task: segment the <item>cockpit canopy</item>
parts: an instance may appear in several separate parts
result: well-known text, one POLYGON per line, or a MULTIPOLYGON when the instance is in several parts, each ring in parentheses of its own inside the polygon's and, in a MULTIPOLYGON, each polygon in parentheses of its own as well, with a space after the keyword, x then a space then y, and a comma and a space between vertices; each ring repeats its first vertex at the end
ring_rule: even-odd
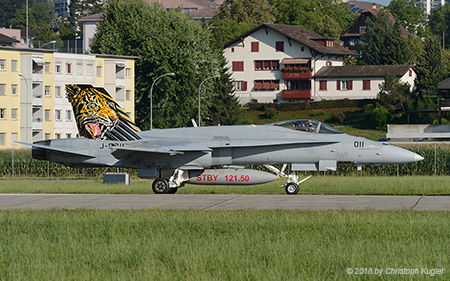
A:
POLYGON ((342 134, 344 133, 323 123, 315 120, 303 119, 299 119, 297 120, 293 120, 276 122, 268 124, 269 125, 282 127, 294 130, 313 133, 328 134, 342 134))

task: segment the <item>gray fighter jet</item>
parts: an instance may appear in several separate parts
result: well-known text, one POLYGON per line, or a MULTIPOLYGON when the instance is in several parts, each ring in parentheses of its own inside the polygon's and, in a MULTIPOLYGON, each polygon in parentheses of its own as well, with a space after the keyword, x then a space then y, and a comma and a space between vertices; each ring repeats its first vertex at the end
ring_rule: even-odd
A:
POLYGON ((140 131, 103 88, 95 88, 90 85, 65 85, 69 100, 72 104, 81 138, 47 140, 34 142, 32 152, 33 158, 61 163, 76 167, 118 167, 138 169, 138 177, 155 179, 152 188, 155 193, 174 193, 186 183, 215 185, 247 185, 265 183, 281 177, 287 177, 285 188, 287 194, 298 194, 300 182, 297 176, 297 171, 336 171, 338 163, 362 165, 369 164, 401 164, 419 161, 424 158, 410 151, 387 144, 345 134, 323 123, 313 120, 293 120, 260 125, 176 128, 177 129, 156 129, 149 131, 140 131), (250 164, 263 164, 273 173, 243 168, 250 164), (290 164, 291 174, 284 173, 290 164), (274 164, 281 164, 281 169, 275 168, 274 164))

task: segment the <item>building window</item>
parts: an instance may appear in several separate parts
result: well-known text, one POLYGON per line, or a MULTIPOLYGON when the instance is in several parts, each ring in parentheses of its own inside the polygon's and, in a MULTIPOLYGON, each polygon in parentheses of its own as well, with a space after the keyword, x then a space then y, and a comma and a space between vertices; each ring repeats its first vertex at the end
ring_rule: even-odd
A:
POLYGON ((0 145, 4 145, 6 144, 5 141, 6 137, 6 133, 0 133, 0 145))
POLYGON ((251 42, 251 52, 259 52, 259 42, 251 42))
POLYGON ((326 80, 323 80, 319 81, 319 90, 324 91, 328 90, 327 89, 327 82, 326 80))
POLYGON ((366 26, 361 26, 359 27, 360 33, 361 34, 365 34, 366 32, 366 26))
POLYGON ((231 52, 234 53, 234 48, 231 48, 231 52))
POLYGON ((50 73, 50 62, 45 62, 45 64, 44 69, 45 73, 50 73))
POLYGON ((363 80, 363 90, 370 90, 371 88, 370 82, 372 81, 369 80, 363 80))
POLYGON ((131 100, 131 91, 130 90, 126 90, 126 100, 129 101, 131 100))
POLYGON ((16 72, 17 72, 17 60, 12 60, 11 63, 11 71, 16 72))
POLYGON ((72 74, 72 64, 70 63, 66 63, 66 73, 68 74, 72 74))
POLYGON ((131 78, 131 69, 130 68, 126 68, 125 70, 126 76, 126 78, 131 78))
POLYGON ((56 97, 60 98, 61 96, 61 87, 60 86, 56 86, 55 89, 55 97, 56 97))
POLYGON ((326 46, 329 47, 334 47, 334 41, 330 40, 326 40, 326 46))
POLYGON ((0 84, 0 95, 6 95, 6 94, 5 90, 6 86, 5 84, 0 84))
POLYGON ((246 91, 247 89, 247 81, 235 81, 234 84, 234 90, 237 91, 246 91))
POLYGON ((11 87, 11 94, 12 96, 16 96, 17 94, 17 84, 12 84, 11 87))
POLYGON ((326 64, 326 66, 332 66, 332 62, 331 61, 327 61, 326 64))
POLYGON ((409 77, 412 77, 412 69, 410 69, 409 72, 409 77))
POLYGON ((55 73, 57 74, 61 74, 61 64, 59 63, 55 63, 55 73))
POLYGON ((279 80, 255 80, 254 83, 254 89, 257 90, 279 90, 279 80))
POLYGON ((18 133, 11 133, 11 141, 14 146, 15 143, 18 139, 18 133))
POLYGON ((234 61, 236 62, 232 62, 232 71, 244 71, 244 62, 242 61, 234 61))
POLYGON ((353 82, 352 80, 337 80, 337 90, 352 90, 352 86, 353 82))
POLYGON ((77 67, 76 71, 77 73, 76 75, 78 76, 82 76, 83 74, 83 64, 81 63, 77 63, 77 67))
POLYGON ((44 115, 45 121, 49 121, 51 120, 50 117, 50 109, 45 109, 44 115))
POLYGON ((98 77, 102 77, 102 66, 97 66, 96 69, 96 76, 98 77))
POLYGON ((268 60, 264 61, 255 61, 255 70, 279 70, 279 61, 277 60, 268 60))
POLYGON ((45 86, 45 88, 44 93, 46 97, 50 97, 50 86, 45 86))
POLYGON ((6 60, 2 59, 0 59, 0 70, 6 70, 6 60))
POLYGON ((304 47, 302 45, 301 50, 301 52, 304 52, 304 47))
POLYGON ((66 136, 66 138, 71 138, 71 133, 67 133, 66 136))
POLYGON ((88 77, 93 77, 93 64, 87 64, 86 73, 88 77))
POLYGON ((11 119, 13 120, 17 120, 17 108, 12 108, 11 111, 11 119))
POLYGON ((6 118, 6 108, 0 108, 0 120, 5 120, 6 118))
POLYGON ((50 138, 50 133, 45 133, 45 140, 49 140, 50 138))
POLYGON ((277 41, 276 44, 276 52, 283 52, 284 50, 284 42, 282 41, 277 41))
POLYGON ((55 121, 61 121, 61 111, 60 109, 56 109, 55 112, 55 121))
POLYGON ((72 115, 71 110, 66 110, 66 121, 72 121, 72 115))
POLYGON ((60 139, 61 138, 61 134, 59 133, 55 133, 55 137, 56 139, 60 139))

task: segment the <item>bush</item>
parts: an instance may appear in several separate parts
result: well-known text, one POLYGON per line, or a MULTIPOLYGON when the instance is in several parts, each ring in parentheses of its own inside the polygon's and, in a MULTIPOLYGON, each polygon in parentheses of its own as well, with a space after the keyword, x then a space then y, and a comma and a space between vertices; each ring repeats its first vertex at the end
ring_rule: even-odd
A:
POLYGON ((331 122, 335 123, 336 124, 342 124, 344 121, 346 117, 345 113, 343 112, 337 112, 333 114, 332 114, 331 118, 331 122))
POLYGON ((264 114, 265 118, 269 119, 273 119, 278 113, 278 112, 275 108, 271 107, 267 107, 265 108, 265 112, 264 114))
POLYGON ((378 106, 374 108, 374 106, 370 104, 365 107, 365 109, 364 116, 369 125, 378 129, 384 129, 387 123, 390 119, 390 114, 388 110, 380 106, 378 106))

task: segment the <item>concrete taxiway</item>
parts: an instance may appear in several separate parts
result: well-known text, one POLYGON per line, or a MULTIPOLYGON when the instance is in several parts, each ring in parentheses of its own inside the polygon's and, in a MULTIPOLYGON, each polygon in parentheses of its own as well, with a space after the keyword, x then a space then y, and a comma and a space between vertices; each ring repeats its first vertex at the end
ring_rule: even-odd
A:
POLYGON ((0 194, 0 210, 39 210, 62 209, 91 209, 102 210, 125 209, 170 209, 221 210, 251 209, 260 210, 272 210, 276 209, 289 210, 363 210, 367 209, 382 210, 441 210, 450 211, 450 196, 361 196, 339 195, 298 195, 294 196, 282 195, 269 195, 211 194, 185 194, 165 195, 143 194, 0 194))

